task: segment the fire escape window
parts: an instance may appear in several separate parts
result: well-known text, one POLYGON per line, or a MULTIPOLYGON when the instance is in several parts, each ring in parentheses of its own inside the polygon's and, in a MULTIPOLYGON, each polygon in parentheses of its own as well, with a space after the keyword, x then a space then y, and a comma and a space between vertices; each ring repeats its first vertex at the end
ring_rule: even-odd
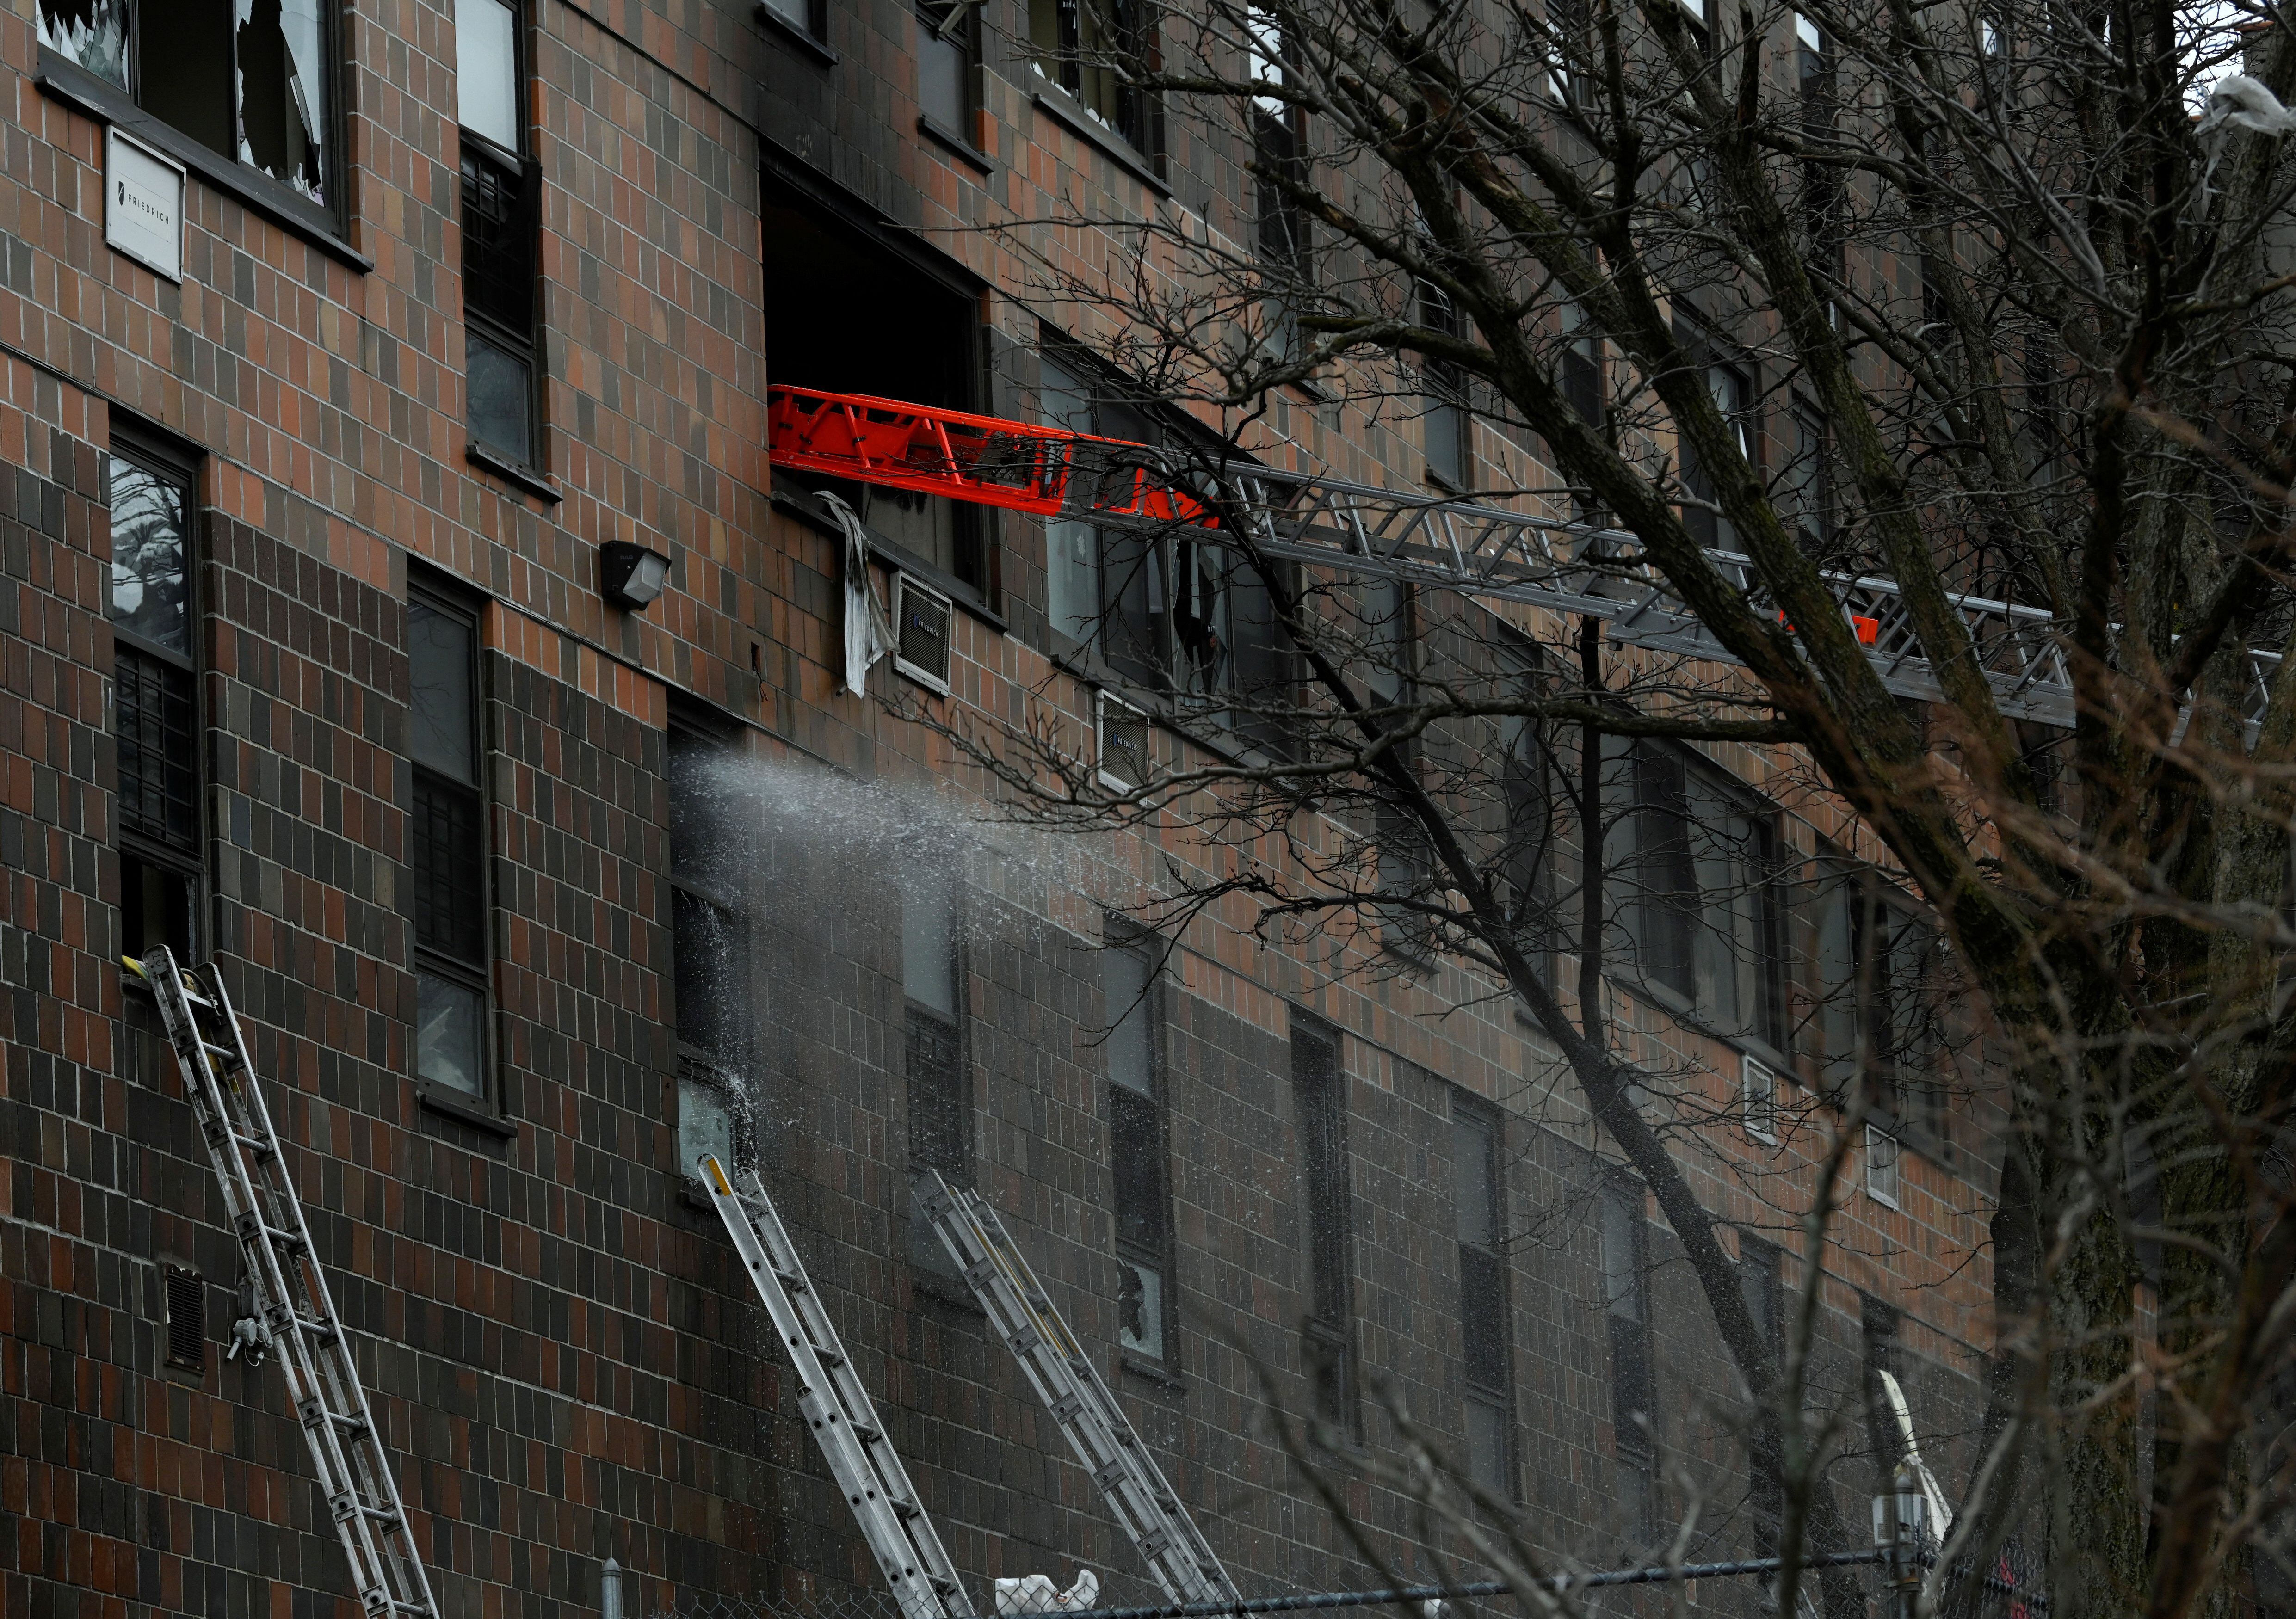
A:
POLYGON ((319 0, 38 0, 37 40, 51 61, 59 60, 94 90, 94 101, 131 105, 191 142, 261 178, 258 184, 298 213, 330 216, 335 187, 332 14, 336 8, 319 0))
POLYGON ((488 1024, 490 949, 487 857, 489 838, 483 781, 477 615, 466 602, 442 590, 417 588, 408 608, 414 795, 409 838, 417 985, 416 1076, 424 1084, 470 1100, 489 1101, 488 1024))
POLYGON ((1459 1297, 1464 1390, 1464 1409, 1467 1459, 1473 1481, 1503 1500, 1515 1498, 1513 1384, 1505 1239, 1505 1190, 1500 1123, 1495 1113, 1462 1095, 1455 1095, 1453 1111, 1455 1216, 1459 1264, 1459 1297))
POLYGON ((520 17, 504 0, 458 0, 456 28, 468 428, 473 446, 522 471, 537 466, 536 282, 540 187, 538 165, 525 152, 520 17))
POLYGON ((1161 1364, 1172 1357, 1171 1220, 1168 1180, 1160 1006, 1152 940, 1114 940, 1101 952, 1104 1015, 1110 1026, 1105 1040, 1109 1080, 1110 1140, 1119 1282, 1118 1308, 1119 1345, 1128 1352, 1161 1364))
POLYGON ((110 606, 115 651, 113 700, 119 785, 117 800, 124 951, 132 955, 163 944, 181 958, 193 953, 201 869, 201 781, 194 626, 195 621, 190 470, 149 449, 115 440, 110 460, 112 554, 110 606))

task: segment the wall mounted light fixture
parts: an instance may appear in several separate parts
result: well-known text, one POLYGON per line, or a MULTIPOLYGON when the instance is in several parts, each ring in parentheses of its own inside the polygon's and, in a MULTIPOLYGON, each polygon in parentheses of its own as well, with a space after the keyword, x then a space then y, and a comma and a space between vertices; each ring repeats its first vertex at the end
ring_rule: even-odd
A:
POLYGON ((666 585, 672 560, 667 555, 634 542, 616 539, 601 545, 601 590, 609 601, 632 611, 643 611, 658 599, 666 585))

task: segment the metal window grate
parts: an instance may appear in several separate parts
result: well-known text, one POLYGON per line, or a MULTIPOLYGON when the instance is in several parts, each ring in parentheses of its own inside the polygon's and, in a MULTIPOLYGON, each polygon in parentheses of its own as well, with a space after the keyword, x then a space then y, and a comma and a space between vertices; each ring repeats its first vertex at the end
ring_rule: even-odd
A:
POLYGON ((201 1275, 171 1263, 165 1268, 165 1292, 168 1366, 203 1371, 207 1335, 205 1319, 205 1282, 201 1275))
POLYGON ((135 649, 120 643, 115 668, 120 828, 181 849, 193 849, 197 842, 196 734, 193 718, 193 677, 188 671, 135 649))

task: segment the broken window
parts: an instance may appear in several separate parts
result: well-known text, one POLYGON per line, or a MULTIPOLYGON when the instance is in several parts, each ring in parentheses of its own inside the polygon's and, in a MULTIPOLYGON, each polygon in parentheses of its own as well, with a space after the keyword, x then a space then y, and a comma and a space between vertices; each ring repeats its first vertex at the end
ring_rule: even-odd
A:
POLYGON ((1513 1384, 1504 1239, 1505 1218, 1499 1120, 1490 1110, 1461 1094, 1453 1098, 1453 1160, 1464 1390, 1464 1411, 1469 1472, 1477 1484, 1505 1500, 1514 1497, 1513 1384))
POLYGON ((324 207, 331 202, 333 171, 332 8, 316 0, 38 0, 38 41, 47 52, 123 94, 144 110, 189 139, 286 187, 296 197, 324 207))
POLYGON ((1824 557, 1831 547, 1834 519, 1824 421, 1812 407, 1796 407, 1791 414, 1792 455, 1779 477, 1780 505, 1808 555, 1824 557))
POLYGON ((490 961, 487 858, 488 834, 483 788, 477 617, 467 603, 441 590, 418 588, 407 608, 414 796, 409 848, 417 988, 416 1077, 425 1083, 472 1099, 488 1099, 487 1033, 490 961))
MULTIPOLYGON (((874 232, 842 219, 768 177, 764 186, 763 223, 767 369, 770 382, 838 394, 861 394, 943 409, 977 412, 986 401, 985 340, 979 295, 955 284, 963 272, 923 249, 895 245, 874 232)), ((805 481, 839 493, 873 531, 988 601, 996 590, 992 519, 983 507, 938 496, 808 474, 805 481)))
MULTIPOLYGON (((898 872, 909 1160, 914 1173, 931 1168, 961 1183, 971 1179, 971 1099, 964 1062, 961 1020, 963 975, 959 932, 962 881, 952 863, 938 852, 922 851, 898 872)), ((957 1272, 931 1226, 913 1206, 910 1225, 911 1263, 948 1278, 957 1272)))
POLYGON ((1153 64, 1153 39, 1143 0, 1030 0, 1029 11, 1034 71, 1070 95, 1085 114, 1146 154, 1155 151, 1155 110, 1152 98, 1133 81, 1153 64))
POLYGON ((201 858, 190 480, 188 469, 149 451, 115 441, 110 460, 112 555, 110 607, 115 652, 113 694, 124 952, 134 956, 162 944, 180 957, 190 953, 201 858))
POLYGON ((525 152, 518 13, 502 0, 458 0, 456 21, 467 419, 472 441, 521 469, 538 464, 536 423, 536 290, 540 190, 538 165, 525 152))
POLYGON ((1111 941, 1101 955, 1109 1087, 1110 1142, 1119 1282, 1119 1337, 1123 1349, 1162 1362, 1171 1356, 1171 1224, 1167 1176, 1159 1013, 1152 941, 1111 941))

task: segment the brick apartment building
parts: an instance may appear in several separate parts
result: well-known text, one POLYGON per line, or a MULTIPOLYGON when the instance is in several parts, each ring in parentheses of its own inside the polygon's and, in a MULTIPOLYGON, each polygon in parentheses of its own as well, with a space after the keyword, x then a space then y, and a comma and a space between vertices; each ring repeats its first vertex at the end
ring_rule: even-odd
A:
MULTIPOLYGON (((1095 220, 1172 216, 1242 241, 1259 225, 1234 145, 1086 74, 1039 70, 1076 8, 999 0, 955 17, 917 0, 14 0, 0 17, 7 162, 0 184, 0 1611, 11 1615, 356 1611, 276 1372, 225 1358, 241 1263, 174 1071, 118 958, 166 942, 227 973, 448 1615, 589 1613, 609 1555, 633 1571, 639 1609, 704 1592, 799 1593, 873 1583, 718 1219, 685 1168, 705 1145, 760 1166, 961 1568, 972 1578, 1092 1566, 1144 1596, 1124 1543, 984 1321, 911 1223, 908 1171, 928 1164, 969 1177, 1004 1212, 1221 1554, 1248 1590, 1371 1582, 1268 1435, 1269 1406, 1340 1409, 1374 1458, 1394 1440, 1371 1388, 1387 1377, 1562 1558, 1631 1560, 1704 1488, 1701 1552, 1752 1551, 1766 1507, 1729 1427, 1735 1387, 1668 1232, 1605 1169, 1605 1149, 1529 1028, 1451 969, 1391 975, 1351 954, 1267 948, 1220 915, 1161 948, 1117 915, 1157 874, 1138 840, 1054 853, 913 837, 966 789, 933 731, 841 689, 840 529, 806 482, 768 470, 766 388, 783 381, 1128 432, 1124 412, 1044 366, 1064 338, 1020 298, 1024 271, 980 225, 1075 208, 1095 220), (670 560, 659 601, 626 601, 619 544, 670 560), (133 184, 161 223, 119 220, 133 184)), ((1824 1394, 1855 1414, 1841 1495, 1865 1518, 1861 1365, 1894 1363, 1954 1462, 1988 1334, 1983 1143, 1950 1119, 1940 1140, 1857 1169, 1824 1288, 1824 1394)), ((873 692, 995 715, 1036 689, 1088 715, 1093 664, 1066 637, 1043 523, 883 495, 863 502, 882 592, 901 573, 954 601, 945 698, 881 663, 873 692)), ((1357 475, 1416 480, 1423 459, 1475 448, 1386 435, 1302 397, 1292 405, 1316 454, 1357 475)), ((1749 1162, 1805 1185, 1811 1145, 1769 1144, 1718 1123, 1701 1187, 1754 1229, 1749 1162)), ((1726 1114, 1751 1056, 1793 1076, 1793 1053, 1694 1034, 1644 1008, 1636 1035, 1688 1060, 1726 1114)), ((1750 1234, 1740 1258, 1775 1321, 1795 1263, 1750 1234)), ((1416 1569, 1401 1501, 1368 1489, 1358 1504, 1416 1569)), ((1065 233, 1082 259, 1122 248, 1065 233)))

